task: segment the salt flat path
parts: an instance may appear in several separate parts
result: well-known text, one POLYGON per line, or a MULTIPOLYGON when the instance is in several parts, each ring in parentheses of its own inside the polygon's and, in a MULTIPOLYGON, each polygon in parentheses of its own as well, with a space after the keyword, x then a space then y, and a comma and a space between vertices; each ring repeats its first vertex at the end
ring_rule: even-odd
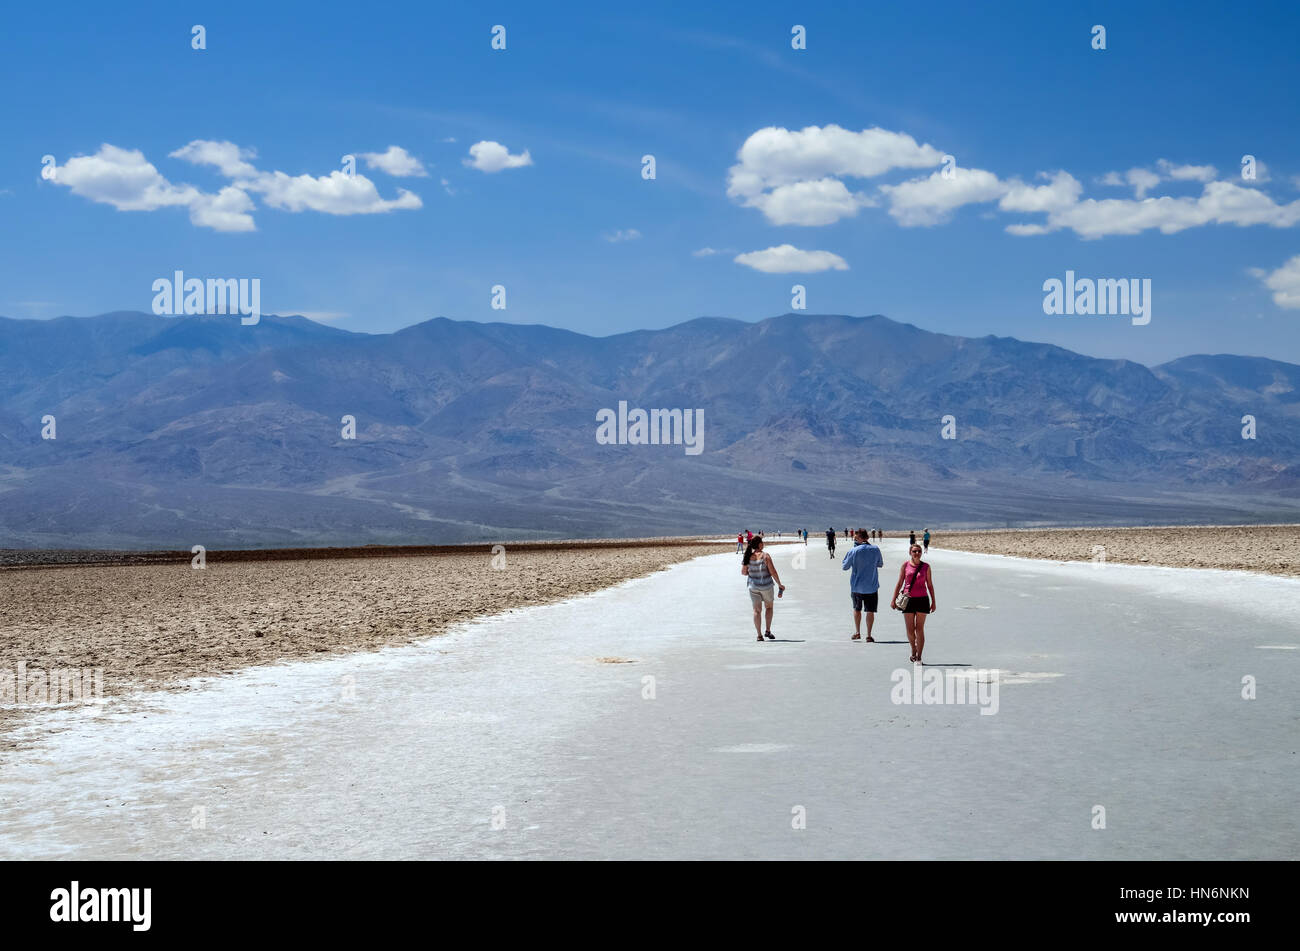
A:
MULTIPOLYGON (((777 607, 774 643, 756 644, 735 554, 709 555, 593 595, 479 621, 414 646, 253 670, 204 682, 200 689, 111 704, 101 714, 49 712, 33 725, 37 748, 0 755, 0 858, 1293 858, 1300 853, 1300 700, 1300 581, 1218 571, 1050 563, 932 550, 940 610, 931 618, 926 660, 958 676, 999 669, 998 713, 984 716, 977 705, 899 705, 891 701, 893 670, 911 670, 900 616, 886 610, 878 619, 876 644, 852 643, 847 577, 812 536, 803 568, 792 566, 796 545, 771 546, 789 590, 777 607), (1256 678, 1257 700, 1241 697, 1246 676, 1256 678), (1105 808, 1105 829, 1093 829, 1096 806, 1105 808)), ((890 589, 905 546, 890 540, 884 547, 890 589)))

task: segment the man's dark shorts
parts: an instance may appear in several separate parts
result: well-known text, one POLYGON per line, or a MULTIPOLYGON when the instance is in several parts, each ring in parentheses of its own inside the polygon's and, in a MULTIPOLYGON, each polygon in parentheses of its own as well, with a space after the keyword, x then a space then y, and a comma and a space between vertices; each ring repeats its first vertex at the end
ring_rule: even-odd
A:
POLYGON ((866 594, 852 592, 853 607, 855 611, 865 611, 871 613, 876 613, 878 605, 878 597, 879 591, 866 594))

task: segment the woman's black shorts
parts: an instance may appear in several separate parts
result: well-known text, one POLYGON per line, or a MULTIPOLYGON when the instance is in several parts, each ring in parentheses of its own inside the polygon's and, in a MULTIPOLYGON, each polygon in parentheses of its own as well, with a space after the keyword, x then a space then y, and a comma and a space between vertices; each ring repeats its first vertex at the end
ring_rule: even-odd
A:
POLYGON ((928 596, 909 596, 907 607, 903 613, 913 613, 930 614, 930 602, 928 596))

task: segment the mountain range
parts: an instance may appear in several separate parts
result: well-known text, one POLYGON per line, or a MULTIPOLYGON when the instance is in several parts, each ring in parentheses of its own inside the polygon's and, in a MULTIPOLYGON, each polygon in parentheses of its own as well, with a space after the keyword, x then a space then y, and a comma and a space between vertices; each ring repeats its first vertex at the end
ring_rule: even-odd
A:
POLYGON ((165 317, 122 311, 89 318, 0 319, 0 548, 208 548, 456 542, 555 537, 609 537, 870 525, 899 529, 1020 525, 1294 521, 1300 516, 1300 366, 1256 357, 1199 354, 1152 367, 1001 337, 966 338, 930 332, 883 317, 788 314, 753 323, 704 317, 661 330, 593 337, 544 326, 435 319, 386 335, 351 333, 295 316, 265 317, 253 327, 230 317, 165 317), (692 456, 679 445, 607 445, 596 441, 597 412, 626 407, 703 410, 703 452, 692 456), (343 438, 344 416, 354 417, 356 439, 343 438), (1242 436, 1251 416, 1256 438, 1242 436))

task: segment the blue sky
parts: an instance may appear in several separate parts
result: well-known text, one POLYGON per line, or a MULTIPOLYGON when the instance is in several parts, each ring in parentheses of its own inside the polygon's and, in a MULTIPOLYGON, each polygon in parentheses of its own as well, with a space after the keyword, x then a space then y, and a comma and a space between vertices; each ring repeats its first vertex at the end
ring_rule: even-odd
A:
POLYGON ((260 277, 263 312, 302 312, 351 330, 387 332, 434 316, 549 324, 599 336, 718 314, 752 321, 791 310, 791 285, 806 285, 809 313, 883 314, 943 333, 1007 335, 1151 363, 1195 352, 1241 352, 1300 362, 1300 131, 1296 118, 1300 9, 1293 4, 904 4, 847 10, 836 4, 746 2, 702 8, 694 4, 224 4, 18 5, 0 38, 1 118, 8 147, 0 153, 0 314, 20 318, 149 309, 156 277, 260 277), (1071 269, 1080 277, 1151 279, 1152 322, 1044 315, 1042 283, 1071 269), (345 154, 357 155, 355 179, 332 178, 345 154), (494 284, 506 286, 507 310, 490 308, 494 284), (506 26, 506 50, 491 50, 493 25, 506 26), (206 27, 206 50, 191 49, 192 25, 206 27), (807 49, 791 49, 793 25, 806 27, 807 49), (656 156, 656 179, 642 179, 642 155, 656 156), (1257 159, 1257 179, 1241 178, 1244 154, 1257 159), (1106 27, 1106 50, 1092 49, 1094 24, 1106 27), (55 156, 55 180, 41 178, 42 156, 55 156), (942 155, 954 156, 955 178, 941 177, 942 155))

